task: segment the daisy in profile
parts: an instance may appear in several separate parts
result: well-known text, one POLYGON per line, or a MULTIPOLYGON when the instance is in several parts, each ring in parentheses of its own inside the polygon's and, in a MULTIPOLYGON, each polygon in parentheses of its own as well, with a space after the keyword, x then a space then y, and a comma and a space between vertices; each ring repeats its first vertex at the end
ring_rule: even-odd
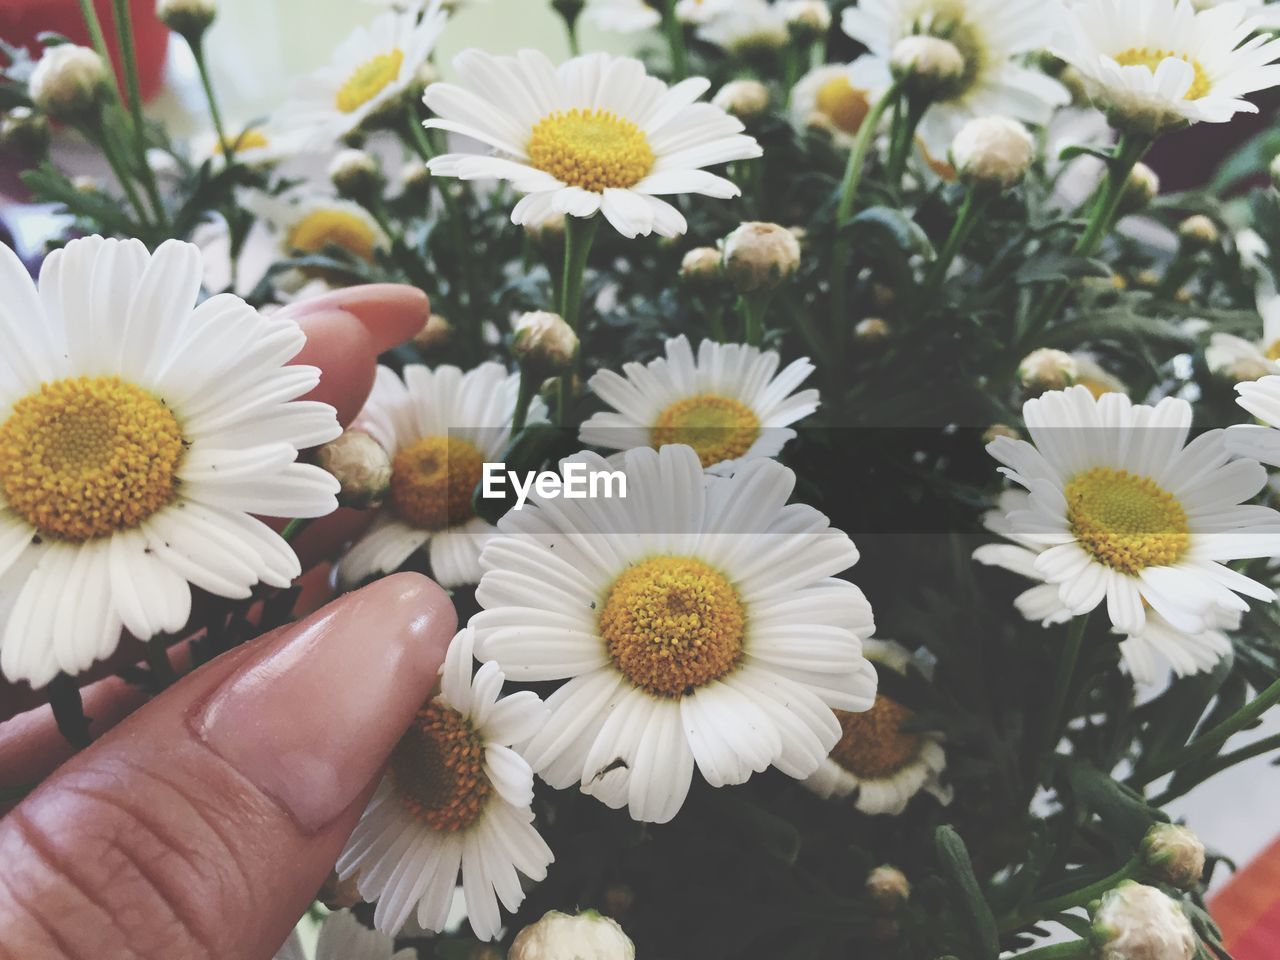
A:
MULTIPOLYGON (((865 711, 875 702, 876 674, 861 647, 874 628, 870 606, 857 586, 835 577, 859 557, 851 541, 811 507, 787 503, 796 481, 793 472, 771 460, 754 460, 730 479, 705 475, 697 454, 687 446, 629 450, 622 459, 628 497, 587 501, 531 499, 522 511, 512 511, 499 523, 503 535, 486 546, 477 598, 484 610, 471 619, 480 658, 495 660, 513 681, 567 681, 548 698, 550 721, 522 750, 534 769, 557 790, 581 782, 581 790, 641 821, 668 822, 681 809, 696 767, 713 787, 738 784, 771 765, 796 779, 811 775, 840 739, 841 727, 832 710, 865 711)), ((587 471, 615 469, 599 456, 584 453, 570 460, 587 471)))
POLYGON ((708 18, 698 30, 698 38, 721 48, 737 56, 745 58, 771 54, 786 47, 791 41, 786 10, 781 3, 772 3, 767 0, 735 0, 716 15, 708 18))
POLYGON ((662 23, 662 15, 658 9, 643 0, 588 0, 582 14, 586 19, 601 30, 620 33, 633 33, 654 29, 662 23))
MULTIPOLYGON (((1117 630, 1122 661, 1136 682, 1150 686, 1161 682, 1170 667, 1176 676, 1183 677, 1210 670, 1233 649, 1226 632, 1239 628, 1241 617, 1239 611, 1216 606, 1207 613, 1204 629, 1190 632, 1177 629, 1157 612, 1149 610, 1140 631, 1126 635, 1117 630)), ((972 555, 977 562, 1011 572, 1036 583, 1015 598, 1015 608, 1028 620, 1046 627, 1071 621, 1073 613, 1061 600, 1059 586, 1047 582, 1035 563, 1041 549, 1034 538, 1023 538, 1012 528, 1009 515, 1030 509, 1030 494, 1023 490, 1008 490, 1002 493, 997 509, 984 515, 985 528, 1010 542, 989 544, 978 548, 972 555)))
POLYGON ((1264 377, 1280 375, 1280 297, 1269 277, 1258 284, 1257 307, 1263 321, 1261 340, 1251 341, 1230 334, 1215 332, 1205 350, 1205 360, 1211 372, 1238 381, 1260 380, 1264 377))
POLYGON ((276 239, 280 253, 285 257, 323 253, 336 250, 364 263, 374 264, 378 253, 388 251, 392 242, 374 217, 360 205, 348 200, 311 193, 295 192, 275 197, 260 193, 249 194, 243 202, 246 209, 254 213, 276 239))
POLYGON ((847 149, 852 146, 862 124, 891 81, 883 63, 873 58, 863 57, 851 64, 825 64, 810 71, 795 86, 792 93, 790 110, 793 124, 797 129, 818 129, 827 132, 837 146, 847 149))
MULTIPOLYGON (((497 363, 486 363, 466 373, 455 367, 406 366, 403 380, 388 368, 380 366, 371 396, 353 427, 372 435, 394 459, 390 492, 368 531, 350 549, 339 564, 340 581, 353 585, 371 576, 394 571, 419 549, 427 547, 433 576, 446 588, 477 582, 480 576, 479 556, 484 543, 497 529, 473 513, 472 494, 482 478, 484 462, 499 462, 510 438, 510 426, 517 399, 519 378, 497 363)), ((544 418, 546 405, 535 399, 530 412, 530 421, 544 418)))
POLYGON ((0 246, 0 473, 0 667, 7 678, 41 688, 59 673, 77 674, 115 650, 123 629, 142 640, 183 629, 190 614, 193 586, 225 598, 248 598, 258 582, 285 589, 301 571, 292 547, 256 517, 319 517, 336 509, 337 482, 325 472, 297 461, 299 450, 332 440, 340 433, 334 410, 325 404, 297 400, 320 382, 317 368, 285 365, 304 347, 304 334, 292 321, 264 317, 234 295, 217 295, 198 305, 203 262, 196 246, 171 240, 150 255, 142 243, 92 237, 73 241, 45 259, 38 290, 14 253, 0 246))
POLYGON ((1260 506, 1242 505, 1266 486, 1266 472, 1256 460, 1231 460, 1222 430, 1208 432, 1187 443, 1192 420, 1190 403, 1167 397, 1155 407, 1134 405, 1120 392, 1095 398, 1086 387, 1077 386, 1026 402, 1023 415, 1032 443, 1001 436, 986 447, 1010 479, 1030 491, 1025 507, 1009 514, 1011 529, 1037 553, 1033 566, 1044 580, 1057 586, 1062 603, 1075 615, 1085 614, 1105 602, 1113 626, 1129 635, 1142 633, 1149 607, 1177 630, 1196 635, 1209 628, 1214 607, 1242 611, 1248 608, 1238 593, 1271 603, 1275 591, 1225 566, 1226 561, 1280 555, 1280 514, 1260 506))
POLYGON ((1237 403, 1256 418, 1263 425, 1238 425, 1230 427, 1227 432, 1227 444, 1231 452, 1239 456, 1255 459, 1273 467, 1280 467, 1280 429, 1280 394, 1280 375, 1268 375, 1256 381, 1237 384, 1235 388, 1238 394, 1237 403))
MULTIPOLYGON (((296 134, 284 134, 263 126, 253 126, 237 130, 228 131, 228 146, 236 163, 249 167, 265 167, 296 156, 304 149, 302 139, 296 134)), ((193 138, 190 145, 190 161, 197 166, 207 161, 211 162, 214 169, 223 169, 227 164, 222 142, 215 131, 206 131, 193 138)))
POLYGON ((937 37, 952 42, 965 61, 965 72, 931 105, 918 130, 930 157, 945 158, 956 134, 972 118, 1002 115, 1031 125, 1047 125, 1055 109, 1070 102, 1069 94, 1060 83, 1023 64, 1024 56, 1048 47, 1055 34, 1055 18, 1046 15, 1044 0, 861 0, 843 11, 842 26, 845 33, 865 46, 886 72, 896 44, 913 34, 937 37))
MULTIPOLYGON (((870 710, 859 713, 836 712, 842 731, 840 740, 815 772, 803 784, 821 798, 852 797, 855 807, 862 813, 900 815, 914 796, 924 790, 944 804, 950 803, 953 793, 939 781, 947 762, 937 734, 910 729, 915 717, 913 711, 880 692, 870 710)), ((909 652, 897 643, 870 639, 864 642, 864 655, 876 666, 906 676, 913 663, 909 652)))
POLYGON ((1243 98, 1248 94, 1280 85, 1280 42, 1265 33, 1243 3, 1226 3, 1199 10, 1192 0, 1080 0, 1064 12, 1063 25, 1054 52, 1078 71, 1095 101, 1120 126, 1154 134, 1166 128, 1187 123, 1229 121, 1239 112, 1257 113, 1258 107, 1243 98))
POLYGON ((424 930, 443 931, 460 872, 467 915, 475 936, 491 941, 501 929, 499 903, 513 913, 525 898, 519 874, 538 882, 543 879, 554 856, 533 825, 533 770, 511 746, 538 732, 548 715, 537 695, 526 691, 499 698, 505 677, 495 663, 484 663, 473 676, 473 635, 465 629, 452 641, 441 670, 440 692, 422 708, 392 754, 388 770, 336 863, 341 881, 355 876, 360 896, 376 903, 374 922, 379 931, 394 936, 412 915, 424 930))
POLYGON ((527 50, 514 57, 500 57, 470 49, 453 61, 461 84, 435 83, 426 90, 425 102, 437 115, 425 124, 467 136, 498 152, 445 154, 430 161, 432 174, 470 179, 496 178, 509 181, 524 196, 515 206, 511 219, 518 224, 541 224, 558 213, 587 219, 601 213, 622 235, 682 235, 688 227, 683 216, 662 196, 694 193, 725 199, 740 195, 733 183, 702 168, 762 155, 758 142, 742 133, 743 123, 712 104, 696 102, 710 85, 704 78, 692 78, 669 88, 660 80, 647 75, 641 61, 595 53, 573 59, 556 68, 541 52, 527 50))
POLYGON ((627 363, 622 375, 602 369, 589 380, 589 388, 613 409, 593 416, 582 425, 579 436, 582 443, 608 450, 623 450, 645 446, 657 448, 670 444, 683 444, 694 449, 704 468, 732 469, 739 461, 763 457, 776 457, 795 434, 790 425, 812 414, 820 404, 816 388, 795 392, 815 369, 808 359, 796 360, 779 372, 780 355, 751 346, 703 340, 696 356, 684 335, 666 341, 665 356, 647 364, 627 363))
POLYGON ((299 82, 293 98, 273 119, 282 130, 302 134, 306 145, 325 149, 358 129, 372 115, 409 93, 418 73, 428 61, 449 17, 440 0, 418 3, 380 13, 369 26, 359 28, 336 48, 328 65, 299 82))
POLYGON ((362 925, 349 910, 339 910, 328 915, 322 923, 314 951, 308 952, 296 930, 276 954, 274 960, 416 960, 417 952, 410 947, 396 952, 392 937, 362 925))

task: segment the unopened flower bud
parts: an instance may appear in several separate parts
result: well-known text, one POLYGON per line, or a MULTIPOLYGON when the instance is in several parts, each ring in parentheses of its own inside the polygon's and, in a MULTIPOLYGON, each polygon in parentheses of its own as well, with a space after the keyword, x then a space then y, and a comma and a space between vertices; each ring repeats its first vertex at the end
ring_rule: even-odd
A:
POLYGON ((383 184, 383 177, 376 161, 369 153, 358 149, 344 149, 335 156, 330 164, 328 172, 331 180, 340 195, 349 198, 359 200, 375 197, 379 194, 383 184))
POLYGON ((692 286, 707 288, 716 286, 723 278, 720 251, 712 247, 699 247, 687 252, 683 258, 680 270, 681 279, 692 286))
POLYGON ((726 112, 745 121, 752 120, 764 113, 769 106, 770 96, 768 89, 764 84, 754 80, 735 80, 724 85, 715 95, 712 102, 726 112))
POLYGON ((825 0, 788 0, 782 6, 782 10, 792 35, 803 42, 809 42, 826 36, 831 27, 832 17, 830 8, 825 0))
POLYGON ((1158 196, 1160 189, 1160 181, 1158 175, 1144 163, 1137 163, 1129 174, 1121 201, 1121 212, 1127 214, 1135 213, 1145 208, 1158 196))
POLYGON ((433 313, 424 326, 411 340, 424 354, 429 354, 442 348, 448 344, 452 338, 454 331, 453 325, 443 316, 433 313))
POLYGON ((1006 424, 997 423, 990 426, 982 433, 982 443, 984 447, 995 441, 997 439, 1003 437, 1016 440, 1021 438, 1020 433, 1014 428, 1006 424))
POLYGON ((1205 849, 1203 844, 1193 832, 1185 827, 1166 823, 1156 823, 1148 830, 1142 841, 1140 849, 1143 863, 1152 874, 1163 882, 1181 889, 1192 889, 1199 884, 1205 867, 1205 849))
POLYGON ((409 194, 416 195, 422 195, 428 191, 431 180, 431 174, 426 164, 419 160, 413 160, 405 164, 401 172, 401 180, 404 191, 409 194))
POLYGON ((1006 190, 1018 184, 1026 175, 1035 157, 1035 144, 1030 134, 1022 124, 1009 118, 996 116, 974 119, 965 124, 953 141, 951 147, 951 161, 962 181, 974 186, 1006 190))
POLYGON ((514 326, 513 351, 523 368, 545 376, 562 373, 571 367, 579 347, 579 340, 576 334, 560 315, 543 311, 526 313, 519 317, 514 326))
POLYGON ((1194 215, 1186 219, 1179 225, 1178 234, 1184 244, 1188 247, 1196 249, 1206 249, 1216 246, 1220 241, 1220 232, 1212 219, 1204 215, 1194 215))
POLYGON ((46 49, 31 75, 29 88, 30 96, 37 107, 55 120, 74 122, 85 120, 94 114, 108 93, 109 71, 97 53, 87 47, 65 44, 46 49))
POLYGON ((336 439, 318 448, 315 455, 317 464, 337 479, 340 485, 338 500, 341 505, 361 509, 377 505, 385 496, 390 484, 392 472, 392 461, 385 449, 369 434, 349 429, 336 439))
POLYGON ((886 914, 891 914, 908 901, 911 891, 911 886, 905 874, 899 869, 891 865, 883 865, 874 869, 868 874, 865 884, 866 891, 877 911, 886 914))
POLYGON ((574 916, 551 910, 535 923, 524 928, 516 937, 508 954, 508 960, 635 960, 635 946, 617 922, 594 911, 589 910, 574 916))
POLYGON ((1178 903, 1157 888, 1130 881, 1124 881, 1104 895, 1093 911, 1092 929, 1099 947, 1098 960, 1192 960, 1197 951, 1197 938, 1191 925, 1178 903))
POLYGON ((726 275, 739 293, 750 294, 774 290, 796 273, 800 264, 801 254, 799 243, 790 231, 776 224, 760 222, 744 222, 725 239, 723 251, 723 264, 726 275))
POLYGON ((20 106, 10 110, 0 118, 0 145, 10 148, 32 157, 42 157, 48 150, 51 139, 51 129, 47 118, 28 107, 20 106))
POLYGON ((872 317, 861 320, 854 328, 855 337, 861 342, 871 345, 878 344, 889 338, 890 328, 884 319, 872 317))
POLYGON ((915 92, 933 99, 943 99, 962 80, 966 71, 966 62, 958 47, 946 39, 925 35, 913 35, 902 38, 893 49, 889 63, 894 74, 915 92))
POLYGON ((217 0, 156 0, 156 17, 172 30, 187 39, 198 39, 215 19, 217 14, 217 0))
POLYGON ((1078 375, 1078 367, 1075 359, 1068 353, 1057 349, 1041 348, 1026 356, 1019 365, 1018 374, 1021 385, 1030 392, 1036 394, 1048 391, 1065 389, 1074 383, 1078 375))

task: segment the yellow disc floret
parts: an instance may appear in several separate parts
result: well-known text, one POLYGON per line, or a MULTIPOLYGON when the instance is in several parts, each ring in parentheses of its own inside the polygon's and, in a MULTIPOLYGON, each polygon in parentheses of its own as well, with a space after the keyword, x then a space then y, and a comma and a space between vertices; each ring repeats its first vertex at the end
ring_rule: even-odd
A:
POLYGON ((1280 339, 1270 343, 1264 350, 1264 354, 1269 360, 1276 361, 1280 361, 1280 339))
POLYGON ((374 252, 379 243, 379 237, 374 225, 354 211, 340 208, 321 208, 312 211, 293 224, 289 229, 285 244, 288 250, 311 254, 320 253, 331 247, 339 248, 366 262, 373 262, 374 252))
MULTIPOLYGON (((241 152, 269 147, 268 137, 260 129, 248 129, 235 138, 230 138, 228 145, 233 152, 241 152)), ((220 141, 214 144, 214 152, 220 155, 224 153, 222 141, 220 141)))
POLYGON ((825 82, 817 93, 815 104, 817 111, 835 127, 847 134, 857 134, 870 110, 871 106, 867 91, 855 88, 845 74, 840 74, 825 82))
POLYGON ((398 798, 411 814, 436 831, 454 832, 468 828, 479 819, 492 792, 492 786, 484 772, 485 749, 483 742, 468 720, 456 710, 438 701, 433 701, 422 708, 392 753, 389 770, 398 798))
POLYGON ((1124 574, 1135 575, 1148 567, 1174 564, 1189 547, 1189 531, 1186 513, 1175 497, 1150 479, 1121 470, 1097 467, 1075 476, 1063 491, 1068 505, 1067 517, 1071 530, 1083 548, 1098 561, 1124 574))
POLYGON ((390 489, 392 503, 402 518, 419 529, 437 531, 466 522, 473 517, 472 495, 483 474, 484 457, 474 445, 462 439, 442 436, 431 436, 403 449, 394 457, 390 489))
POLYGON ((651 442, 656 447, 672 444, 681 444, 691 446, 698 455, 704 468, 745 455, 760 436, 760 422, 753 410, 738 400, 715 394, 705 393, 688 397, 669 406, 660 413, 651 431, 651 442))
POLYGON ((728 579, 704 562, 688 557, 661 556, 644 561, 625 570, 610 587, 599 618, 600 633, 615 665, 634 685, 656 696, 679 697, 726 675, 736 666, 742 655, 746 616, 744 605, 728 579))
POLYGON ((630 121, 602 109, 575 109, 566 112, 559 111, 544 118, 534 127, 527 149, 531 164, 569 185, 595 192, 602 192, 608 188, 631 188, 647 176, 654 164, 655 156, 643 131, 630 121))
POLYGON ((399 48, 386 53, 377 55, 357 68, 339 89, 335 98, 337 108, 344 113, 352 113, 373 99, 398 78, 404 59, 404 54, 399 48))
POLYGON ((920 750, 921 736, 901 729, 915 716, 910 709, 882 694, 877 696, 871 709, 865 712, 853 713, 840 710, 834 711, 842 729, 842 735, 830 757, 842 767, 860 778, 878 779, 892 775, 916 759, 920 750))
POLYGON ((1145 66, 1153 75, 1164 60, 1171 58, 1183 60, 1192 66, 1194 71, 1194 78, 1190 87, 1184 95, 1185 100, 1198 100, 1210 94, 1212 85, 1208 75, 1198 60, 1191 59, 1172 51, 1144 48, 1131 48, 1114 56, 1115 61, 1122 66, 1145 66))
POLYGON ((39 391, 18 401, 0 428, 0 491, 7 506, 46 536, 78 543, 135 527, 171 501, 184 448, 182 432, 173 412, 151 393, 113 376, 71 378, 43 384, 39 391))

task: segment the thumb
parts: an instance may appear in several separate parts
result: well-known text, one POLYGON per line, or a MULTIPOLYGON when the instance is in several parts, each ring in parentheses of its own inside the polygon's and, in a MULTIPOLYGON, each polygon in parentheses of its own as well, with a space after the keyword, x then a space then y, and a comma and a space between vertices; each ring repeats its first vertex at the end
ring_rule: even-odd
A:
POLYGON ((325 607, 308 619, 265 636, 190 675, 73 759, 0 822, 0 958, 30 960, 88 957, 135 958, 166 956, 205 960, 268 960, 330 872, 380 775, 385 759, 432 689, 456 620, 445 593, 425 578, 405 573, 378 581, 325 607))

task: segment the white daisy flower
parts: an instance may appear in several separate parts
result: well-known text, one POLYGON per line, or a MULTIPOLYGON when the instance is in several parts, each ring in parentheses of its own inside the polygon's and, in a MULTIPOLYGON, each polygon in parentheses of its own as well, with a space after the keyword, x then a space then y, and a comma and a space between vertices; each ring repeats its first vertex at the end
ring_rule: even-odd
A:
MULTIPOLYGON (((1136 682, 1146 685, 1159 684, 1167 672, 1166 663, 1179 678, 1210 670, 1233 649, 1224 631, 1237 630, 1242 620, 1239 611, 1214 605, 1207 616, 1205 629, 1192 632, 1177 629, 1158 613, 1149 609, 1141 631, 1127 635, 1122 631, 1113 631, 1124 638, 1119 643, 1122 661, 1136 682)), ((986 529, 1012 542, 983 545, 972 555, 979 563, 1009 571, 1037 583, 1015 598, 1015 608, 1028 620, 1045 627, 1069 622, 1074 615, 1062 601, 1058 585, 1044 581, 1044 576, 1037 567, 1036 560, 1042 549, 1034 539, 1020 536, 1009 521, 1010 514, 1030 509, 1030 495, 1024 490, 1006 490, 1001 496, 998 508, 983 516, 986 529)))
MULTIPOLYGON (((508 443, 520 380, 498 363, 486 363, 466 373, 454 366, 406 365, 403 380, 387 367, 379 367, 371 396, 352 428, 370 433, 394 459, 390 492, 368 531, 350 549, 339 564, 340 581, 353 585, 372 575, 393 572, 419 549, 427 546, 433 575, 441 585, 452 588, 480 580, 479 556, 485 542, 497 529, 473 513, 472 494, 482 478, 484 462, 499 462, 508 443)), ((544 419, 546 407, 536 398, 530 408, 529 422, 544 419)))
POLYGON ((686 336, 665 341, 665 356, 647 364, 625 363, 622 375, 604 369, 590 378, 589 387, 614 409, 595 414, 580 427, 580 442, 611 451, 679 444, 694 448, 704 468, 733 469, 741 460, 776 457, 795 435, 790 425, 812 414, 820 405, 817 389, 795 392, 815 369, 809 359, 798 359, 779 372, 780 354, 750 346, 701 341, 696 358, 686 336))
POLYGON ((392 937, 362 925, 349 910, 340 910, 329 914, 322 923, 314 952, 308 952, 296 930, 276 954, 274 960, 415 960, 417 952, 411 947, 396 952, 392 937))
POLYGON ((863 57, 851 64, 825 64, 815 68, 801 78, 792 91, 790 110, 793 125, 798 129, 820 129, 828 132, 837 146, 847 149, 852 146, 863 122, 891 82, 882 62, 870 57, 863 57))
POLYGON ((336 48, 328 65, 300 81, 293 97, 274 118, 281 129, 305 135, 307 145, 326 149, 357 129, 370 116, 410 91, 421 68, 428 62, 448 18, 440 0, 427 4, 389 10, 377 16, 368 27, 360 27, 336 48))
MULTIPOLYGON (((281 133, 267 127, 256 126, 227 132, 228 144, 232 149, 236 163, 248 167, 268 166, 298 155, 304 148, 303 139, 296 134, 281 133)), ((215 131, 207 130, 192 138, 189 150, 189 160, 197 166, 211 160, 214 170, 225 169, 226 163, 222 142, 215 131)))
POLYGON ((677 0, 675 11, 676 18, 683 24, 693 26, 698 26, 706 24, 719 17, 732 12, 739 0, 677 0))
POLYGON ((444 929, 460 871, 467 916, 476 937, 491 941, 501 930, 499 902, 509 911, 516 912, 524 898, 519 873, 537 882, 544 879, 554 856, 533 825, 533 770, 511 746, 540 731, 549 711, 535 694, 526 691, 499 698, 505 677, 496 663, 484 663, 472 677, 474 636, 464 629, 452 641, 441 670, 440 693, 424 706, 392 754, 388 769, 335 866, 341 880, 356 876, 359 893, 367 901, 377 901, 374 918, 377 929, 394 936, 413 915, 422 929, 437 932, 444 929))
POLYGON ((1280 428, 1280 375, 1268 375, 1254 382, 1236 384, 1237 404, 1253 415, 1263 425, 1234 425, 1227 430, 1227 447, 1234 455, 1255 459, 1273 467, 1280 467, 1280 431, 1274 428, 1280 428))
POLYGON ((351 201, 307 192, 294 193, 273 197, 262 193, 249 193, 242 201, 244 207, 256 215, 268 231, 275 236, 281 256, 320 254, 332 249, 344 251, 354 259, 373 264, 378 253, 388 251, 391 245, 390 239, 374 217, 360 205, 351 201))
POLYGON ((1105 600, 1113 626, 1132 635, 1143 631, 1148 606, 1178 630, 1197 635, 1209 627, 1211 609, 1248 610, 1239 593, 1271 603, 1276 593, 1226 566, 1225 561, 1276 555, 1280 550, 1280 514, 1261 506, 1240 506, 1266 486, 1266 471, 1254 460, 1232 461, 1222 430, 1210 431, 1187 443, 1193 413, 1187 401, 1168 397, 1154 408, 1132 404, 1124 394, 1108 393, 1096 399, 1085 386, 1077 386, 1026 402, 1023 413, 1033 444, 1001 436, 986 447, 1010 479, 1031 491, 1027 507, 1009 515, 1012 528, 1026 544, 1041 548, 1033 563, 1043 579, 1058 586, 1061 601, 1075 615, 1087 614, 1105 600))
POLYGON ((298 450, 329 441, 341 433, 332 407, 298 400, 320 382, 317 368, 286 365, 305 345, 303 332, 291 321, 263 317, 236 296, 217 295, 199 304, 202 261, 196 246, 171 240, 150 255, 141 243, 92 237, 73 241, 45 261, 37 288, 14 253, 0 246, 0 453, 0 667, 7 678, 41 688, 60 672, 75 674, 114 652, 123 629, 142 640, 181 630, 189 619, 192 585, 221 597, 247 598, 258 582, 285 589, 301 571, 290 545, 253 515, 317 518, 336 509, 337 482, 325 472, 297 461, 298 450))
POLYGON ((573 58, 556 69, 543 53, 525 50, 515 57, 497 57, 476 49, 461 54, 454 63, 462 85, 438 83, 427 88, 425 102, 438 116, 425 124, 470 137, 498 151, 502 156, 456 153, 437 157, 429 163, 433 174, 471 179, 497 178, 510 181, 524 196, 514 208, 511 219, 518 224, 541 224, 557 213, 588 218, 600 213, 627 238, 654 232, 670 237, 686 232, 686 220, 662 195, 694 193, 728 200, 741 192, 729 181, 701 168, 762 155, 758 142, 742 133, 743 123, 711 104, 694 102, 710 87, 706 78, 692 78, 669 88, 659 79, 648 76, 639 60, 596 54, 573 58))
POLYGON ((1280 84, 1280 66, 1272 64, 1280 55, 1280 42, 1257 32, 1261 26, 1240 3, 1227 3, 1200 10, 1189 0, 1083 0, 1066 11, 1055 53, 1079 72, 1098 105, 1106 110, 1117 124, 1150 132, 1187 122, 1227 122, 1240 112, 1256 113, 1258 108, 1243 96, 1280 84))
MULTIPOLYGON (((815 773, 802 783, 823 799, 853 796, 854 807, 866 814, 900 815, 914 796, 924 790, 946 805, 951 802, 953 792, 939 781, 947 761, 938 734, 907 729, 914 719, 913 711, 880 692, 871 710, 860 713, 835 712, 843 730, 840 740, 815 773)), ((864 653, 872 663, 905 676, 911 665, 911 654, 898 643, 869 639, 864 642, 864 653)))
POLYGON ((661 25, 662 17, 660 10, 643 0, 588 0, 582 15, 596 27, 605 31, 621 33, 635 33, 653 29, 661 25))
MULTIPOLYGON (((835 577, 859 557, 853 543, 810 506, 787 504, 796 477, 774 461, 754 460, 732 478, 708 476, 690 447, 627 451, 621 464, 629 493, 625 499, 551 500, 534 496, 522 511, 509 512, 481 558, 485 571, 476 596, 484 610, 471 619, 479 652, 519 682, 566 681, 547 701, 552 719, 522 750, 536 771, 557 790, 581 782, 581 790, 641 821, 668 822, 679 811, 690 787, 695 764, 712 787, 739 784, 771 765, 792 777, 809 777, 839 740, 841 728, 832 710, 867 711, 875 699, 876 675, 860 644, 875 629, 870 607, 859 588, 835 577)), ((585 453, 571 459, 589 471, 613 469, 597 455, 585 453)))
POLYGON ((772 3, 767 0, 737 0, 706 21, 699 29, 697 35, 699 39, 717 46, 737 56, 748 57, 775 52, 787 46, 791 41, 787 14, 782 4, 772 3))
POLYGON ((1060 83, 1023 64, 1023 56, 1047 48, 1055 34, 1055 19, 1047 15, 1043 0, 864 0, 846 8, 842 16, 843 32, 865 45, 887 73, 892 52, 901 39, 915 35, 937 36, 953 43, 965 59, 966 69, 950 94, 931 105, 918 130, 931 156, 945 158, 954 137, 971 118, 1002 115, 1032 125, 1046 125, 1055 109, 1068 103, 1071 96, 1060 83))
POLYGON ((1266 376, 1280 375, 1280 298, 1272 280, 1268 277, 1258 283, 1257 308, 1262 320, 1262 336, 1260 340, 1252 342, 1236 336, 1219 332, 1213 334, 1205 351, 1205 360, 1212 373, 1239 381, 1258 380, 1266 376))

